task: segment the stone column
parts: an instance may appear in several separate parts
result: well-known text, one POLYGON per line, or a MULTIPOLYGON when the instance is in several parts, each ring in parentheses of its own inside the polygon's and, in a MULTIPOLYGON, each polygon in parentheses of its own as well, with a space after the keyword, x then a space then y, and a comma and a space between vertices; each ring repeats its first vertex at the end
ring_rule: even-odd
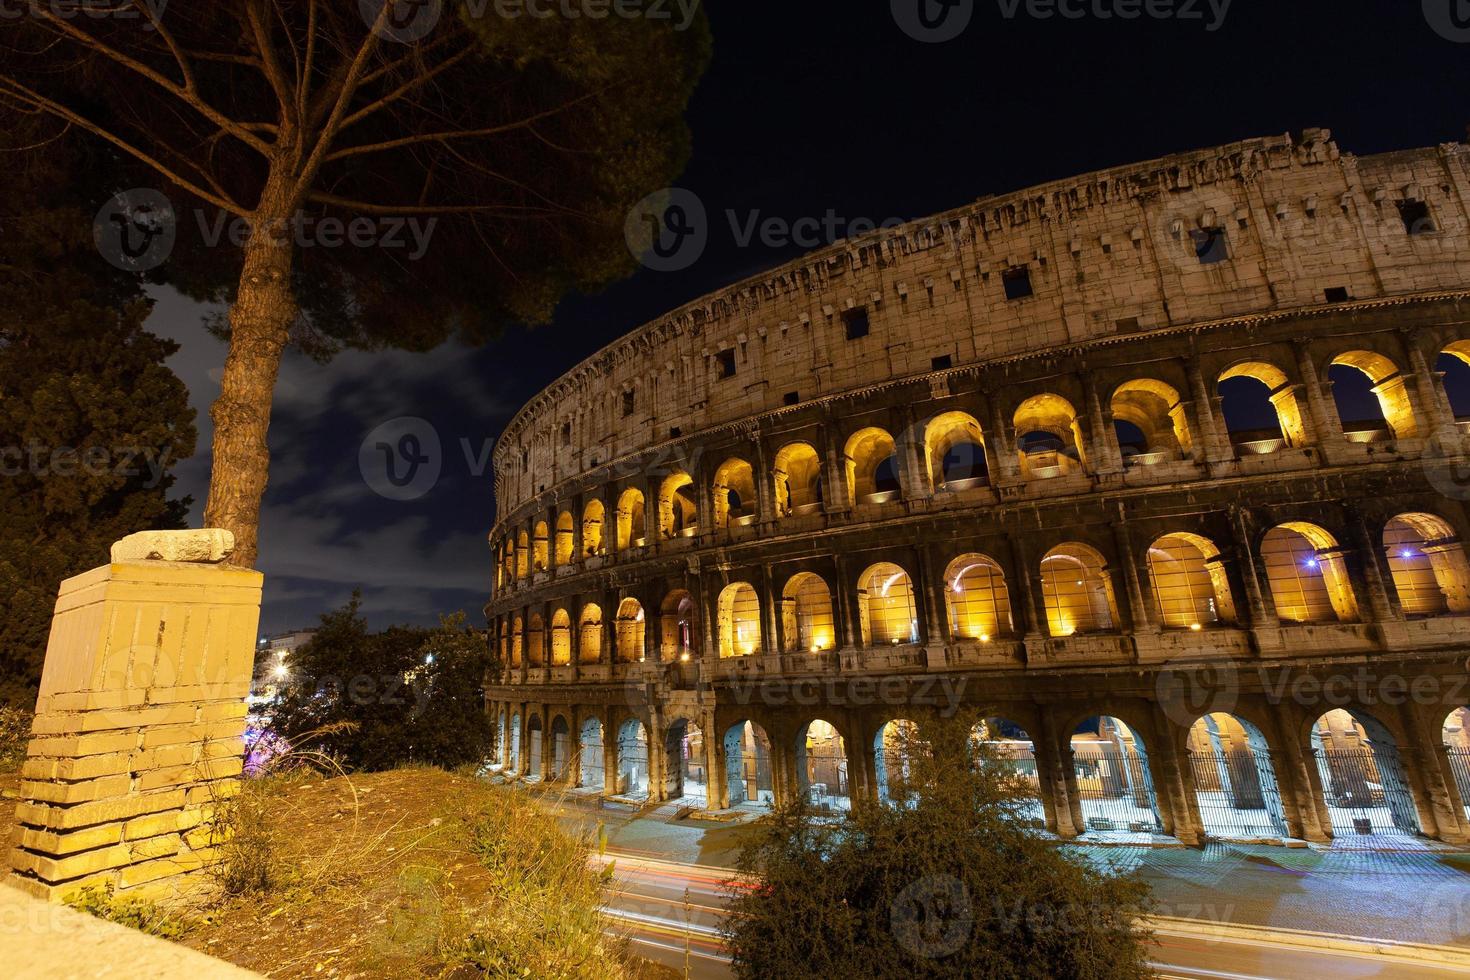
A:
POLYGON ((934 494, 922 433, 916 421, 912 406, 905 404, 900 413, 901 427, 896 444, 902 497, 906 500, 930 499, 934 494))
POLYGON ((775 504, 774 473, 768 461, 764 439, 757 434, 752 440, 755 449, 754 474, 754 482, 756 489, 756 519, 765 534, 771 533, 773 525, 777 519, 775 504))
POLYGON ((1340 457, 1340 448, 1344 441, 1342 424, 1332 400, 1324 395, 1324 386, 1318 373, 1308 343, 1304 340, 1298 340, 1294 345, 1298 370, 1305 393, 1312 432, 1312 441, 1318 446, 1324 460, 1330 462, 1340 457))
POLYGON ((1096 475, 1119 474, 1124 469, 1120 450, 1111 425, 1111 412, 1105 414, 1102 408, 1099 395, 1090 372, 1084 371, 1079 374, 1082 382, 1092 445, 1089 449, 1088 459, 1096 475))
POLYGON ((238 792, 246 709, 256 645, 262 577, 259 572, 225 564, 234 544, 228 531, 143 532, 114 544, 110 564, 64 581, 56 604, 19 796, 10 882, 37 896, 59 901, 90 885, 141 895, 170 895, 188 884, 190 874, 217 860, 219 839, 209 825, 213 804, 238 792))
POLYGON ((1190 383, 1193 397, 1192 404, 1197 420, 1197 430, 1192 434, 1197 445, 1202 445, 1204 458, 1208 463, 1221 463, 1234 459, 1234 454, 1219 406, 1220 401, 1218 396, 1213 395, 1205 379, 1198 357, 1190 356, 1186 362, 1186 370, 1190 383))
POLYGON ((1124 583, 1128 606, 1131 631, 1138 632, 1153 630, 1156 626, 1150 614, 1143 592, 1131 535, 1121 510, 1113 524, 1115 547, 1118 553, 1119 570, 1124 583))
POLYGON ((1064 839, 1074 838, 1085 829, 1072 796, 1075 789, 1075 779, 1068 779, 1071 763, 1069 748, 1065 743, 1069 742, 1069 734, 1058 732, 1055 711, 1049 707, 1042 707, 1039 714, 1039 727, 1031 735, 1047 829, 1064 839))
POLYGON ((619 733, 609 712, 603 734, 603 796, 614 796, 618 794, 618 755, 619 733))
POLYGON ((1414 384, 1420 436, 1427 437, 1445 432, 1454 432, 1454 412, 1442 384, 1431 369, 1416 332, 1404 331, 1402 339, 1414 384))
POLYGON ((1033 575, 1032 561, 1022 536, 1008 533, 1005 537, 1011 557, 1012 580, 1017 584, 1021 617, 1017 625, 1025 642, 1040 648, 1048 632, 1046 614, 1039 579, 1039 570, 1033 575))
POLYGON ((831 417, 829 408, 828 415, 821 427, 822 446, 824 455, 822 480, 824 508, 829 514, 849 511, 851 507, 851 490, 848 484, 844 448, 839 444, 837 426, 831 417))
POLYGON ((1348 576, 1353 585, 1361 616, 1365 604, 1372 621, 1378 623, 1403 619, 1402 607, 1396 591, 1389 588, 1388 582, 1391 577, 1381 542, 1375 542, 1362 515, 1353 508, 1348 508, 1346 517, 1352 546, 1356 553, 1347 550, 1346 555, 1349 570, 1358 572, 1348 576))
POLYGON ((1232 532, 1234 536, 1234 549, 1241 558, 1237 565, 1245 592, 1250 627, 1257 629, 1273 629, 1281 625, 1274 606, 1265 585, 1268 580, 1255 545, 1252 523, 1244 509, 1232 507, 1230 511, 1232 532))
POLYGON ((779 615, 780 600, 774 593, 771 565, 761 565, 759 581, 755 583, 760 605, 761 656, 768 656, 780 653, 782 649, 779 615))
POLYGON ((993 397, 989 397, 990 425, 984 434, 986 442, 987 468, 991 482, 996 487, 1014 485, 1018 480, 1019 471, 1016 446, 1010 435, 1011 428, 1005 421, 1000 413, 999 402, 993 397))

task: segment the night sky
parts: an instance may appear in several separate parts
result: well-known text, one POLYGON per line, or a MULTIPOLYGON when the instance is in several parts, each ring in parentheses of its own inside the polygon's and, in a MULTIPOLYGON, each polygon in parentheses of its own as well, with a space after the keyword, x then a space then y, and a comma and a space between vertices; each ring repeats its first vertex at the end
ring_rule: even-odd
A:
MULTIPOLYGON (((488 448, 517 408, 549 381, 609 341, 693 298, 810 249, 738 243, 726 215, 823 219, 830 213, 847 221, 915 218, 1051 179, 1254 136, 1327 126, 1344 149, 1361 155, 1463 139, 1470 119, 1470 44, 1443 39, 1429 24, 1436 3, 1447 9, 1460 0, 1234 0, 1217 30, 1209 0, 1200 0, 1198 20, 1035 20, 1006 0, 975 0, 971 23, 959 38, 942 44, 920 43, 901 30, 887 0, 840 4, 784 0, 728 0, 710 5, 715 57, 689 109, 695 155, 678 185, 699 194, 711 218, 710 245, 694 267, 677 273, 643 272, 597 296, 568 298, 551 327, 517 331, 481 350, 449 344, 427 354, 350 352, 323 366, 289 353, 277 388, 271 438, 272 472, 262 520, 260 566, 267 576, 263 632, 308 626, 360 586, 371 624, 432 623, 440 612, 465 609, 477 623, 493 569, 485 537, 495 518, 488 448), (414 501, 385 500, 363 482, 358 447, 375 426, 401 415, 431 421, 443 446, 442 476, 430 492, 414 501)), ((206 309, 162 290, 149 328, 183 343, 172 364, 188 385, 200 417, 200 453, 179 467, 179 491, 195 496, 194 523, 201 519, 208 471, 208 415, 225 349, 199 326, 206 309)))

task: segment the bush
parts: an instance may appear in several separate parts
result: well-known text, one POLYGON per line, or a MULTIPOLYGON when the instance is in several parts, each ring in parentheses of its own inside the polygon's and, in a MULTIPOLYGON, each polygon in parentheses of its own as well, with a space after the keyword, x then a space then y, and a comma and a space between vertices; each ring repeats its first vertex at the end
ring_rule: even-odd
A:
POLYGON ((484 707, 482 682, 490 662, 485 638, 465 626, 463 613, 443 618, 439 627, 429 630, 398 627, 371 634, 359 612, 360 600, 356 594, 346 607, 323 616, 321 628, 293 655, 284 692, 271 710, 268 730, 293 746, 311 734, 314 746, 350 769, 376 771, 408 764, 428 764, 448 769, 484 762, 494 751, 494 731, 484 707))
POLYGON ((737 977, 835 977, 1133 978, 1146 976, 1146 935, 1136 930, 1133 917, 1147 910, 1147 887, 1135 880, 1102 872, 1022 826, 1012 770, 969 737, 974 719, 937 720, 918 737, 904 732, 897 747, 907 763, 888 770, 907 773, 890 788, 898 804, 857 803, 844 821, 821 821, 799 806, 780 810, 742 851, 738 867, 757 884, 733 889, 732 913, 725 926, 737 977))
POLYGON ((17 708, 0 706, 0 773, 9 773, 19 770, 27 756, 28 746, 31 735, 31 725, 34 717, 32 712, 17 708))
POLYGON ((94 886, 83 889, 67 900, 66 904, 70 907, 98 918, 169 940, 178 940, 194 929, 197 924, 193 919, 165 908, 156 903, 114 895, 112 885, 103 888, 94 886))

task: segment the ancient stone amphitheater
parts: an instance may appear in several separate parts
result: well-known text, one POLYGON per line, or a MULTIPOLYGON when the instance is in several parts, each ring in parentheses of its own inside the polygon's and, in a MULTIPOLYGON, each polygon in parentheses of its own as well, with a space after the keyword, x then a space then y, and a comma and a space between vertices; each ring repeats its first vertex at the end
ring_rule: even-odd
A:
POLYGON ((829 247, 673 311, 578 364, 518 412, 496 449, 495 584, 486 611, 499 664, 485 689, 507 771, 593 793, 716 810, 760 807, 798 795, 834 812, 887 791, 899 733, 939 714, 978 710, 977 732, 1030 786, 1032 820, 1061 837, 1353 840, 1364 846, 1470 840, 1469 566, 1470 437, 1453 404, 1470 391, 1470 147, 1457 144, 1361 157, 1341 152, 1326 130, 1310 130, 1187 153, 1046 184, 829 247))

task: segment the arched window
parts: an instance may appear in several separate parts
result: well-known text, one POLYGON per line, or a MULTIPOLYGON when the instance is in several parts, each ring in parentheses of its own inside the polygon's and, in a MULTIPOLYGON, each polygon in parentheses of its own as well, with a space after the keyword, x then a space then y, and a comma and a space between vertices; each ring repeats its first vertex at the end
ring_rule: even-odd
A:
POLYGON ((579 650, 579 661, 584 664, 595 664, 601 661, 603 628, 602 611, 597 604, 588 603, 583 606, 580 621, 579 650))
POLYGON ((1150 546, 1148 554, 1148 569, 1163 627, 1175 629, 1197 629, 1216 622, 1234 622, 1235 613, 1227 576, 1217 548, 1209 539, 1190 533, 1181 532, 1161 537, 1150 546))
POLYGON ((1152 379, 1135 379, 1120 385, 1112 396, 1111 405, 1116 435, 1125 463, 1142 465, 1180 458, 1192 449, 1192 439, 1186 414, 1176 389, 1166 383, 1152 379))
POLYGON ((583 514, 582 535, 583 556, 590 557, 605 554, 606 548, 606 540, 604 536, 605 518, 605 509, 601 500, 593 499, 586 504, 583 514))
POLYGON ((530 551, 530 542, 528 534, 524 530, 519 533, 517 548, 517 578, 523 580, 529 577, 530 551))
POLYGON ((1344 560, 1332 535, 1318 526, 1302 522, 1290 522, 1271 529, 1263 538, 1260 550, 1278 615, 1284 621, 1300 623, 1351 622, 1357 619, 1356 603, 1347 574, 1344 560))
POLYGON ((555 566, 564 567, 570 564, 573 559, 574 522, 572 514, 568 511, 561 511, 558 516, 554 553, 555 566))
POLYGON ((1383 542, 1395 590, 1405 615, 1426 616, 1470 612, 1470 567, 1462 545, 1449 524, 1437 516, 1421 513, 1400 514, 1387 523, 1383 535, 1383 542))
POLYGON ((549 535, 548 526, 545 521, 539 521, 535 524, 533 546, 533 571, 539 572, 544 571, 549 567, 549 535))
POLYGON ((925 427, 925 447, 932 484, 935 489, 946 488, 963 489, 983 484, 988 478, 983 435, 980 425, 972 416, 962 412, 948 412, 935 417, 925 427))
POLYGON ((692 596, 688 591, 683 589, 670 592, 664 599, 660 607, 661 655, 664 661, 688 660, 696 650, 698 634, 695 623, 695 608, 692 596))
POLYGON ((515 616, 512 626, 510 663, 514 667, 519 667, 523 664, 524 642, 525 635, 524 630, 524 620, 519 616, 515 616))
POLYGON ((815 511, 822 503, 821 474, 821 461, 816 449, 806 442, 795 442, 782 447, 776 454, 773 471, 776 511, 778 517, 783 517, 815 511))
POLYGON ((844 454, 848 481, 853 504, 886 500, 888 495, 898 492, 898 465, 895 442, 891 435, 881 428, 869 427, 854 433, 847 441, 844 454))
POLYGON ((837 646, 830 590, 822 576, 805 571, 791 577, 782 591, 782 632, 785 651, 792 652, 831 650, 837 646))
POLYGON ((753 467, 748 463, 736 457, 724 462, 716 471, 712 491, 715 528, 723 530, 733 525, 748 523, 756 514, 756 491, 753 467))
POLYGON ((1289 447, 1300 447, 1310 443, 1298 402, 1285 374, 1273 365, 1261 362, 1245 362, 1229 368, 1219 376, 1218 382, 1226 424, 1237 450, 1248 454, 1262 454, 1272 451, 1283 443, 1289 447))
POLYGON ((1442 384, 1445 395, 1450 404, 1450 410, 1457 420, 1470 418, 1470 339, 1450 343, 1435 360, 1434 370, 1442 375, 1442 384))
POLYGON ((885 562, 870 567, 858 579, 858 604, 860 624, 864 643, 871 646, 918 643, 919 634, 912 582, 907 572, 896 564, 885 562))
POLYGON ((1394 438, 1408 438, 1418 435, 1418 428, 1404 378, 1395 364, 1383 355, 1366 351, 1352 351, 1337 356, 1331 363, 1329 372, 1334 398, 1345 433, 1351 441, 1371 441, 1373 431, 1385 426, 1394 438))
POLYGON ((658 519, 661 539, 665 540, 693 534, 697 529, 697 508, 694 496, 693 479, 687 473, 677 472, 666 477, 660 487, 658 506, 658 519))
POLYGON ((557 609, 553 615, 551 633, 551 662, 553 666, 565 666, 571 664, 571 627, 569 613, 564 609, 557 609))
POLYGON ((1075 409, 1069 401, 1055 394, 1041 394, 1025 399, 1016 411, 1012 420, 1017 434, 1022 478, 1039 479, 1058 476, 1073 472, 1086 461, 1081 425, 1075 409))
POLYGON ((1095 549, 1080 543, 1068 543, 1053 549, 1041 561, 1041 574, 1044 600, 1050 636, 1065 637, 1075 634, 1112 630, 1114 622, 1112 590, 1103 558, 1095 549))
POLYGON ((736 582, 726 586, 718 598, 719 630, 718 640, 720 657, 745 656, 761 651, 760 612, 759 599, 753 586, 745 582, 736 582))
POLYGON ((993 559, 981 554, 964 554, 953 560, 945 571, 945 592, 951 632, 955 637, 979 640, 986 643, 995 636, 1009 635, 1013 632, 1008 593, 1002 569, 993 559))
POLYGON ((619 551, 637 547, 643 547, 646 543, 645 528, 645 501, 644 494, 636 488, 627 488, 619 498, 616 520, 617 526, 616 546, 619 551))
POLYGON ((526 651, 528 666, 533 667, 545 667, 545 634, 544 621, 540 614, 534 613, 529 618, 526 637, 526 651))
POLYGON ((616 623, 616 649, 618 663, 632 663, 644 660, 645 615, 642 606, 636 599, 630 597, 624 599, 619 605, 616 623))

